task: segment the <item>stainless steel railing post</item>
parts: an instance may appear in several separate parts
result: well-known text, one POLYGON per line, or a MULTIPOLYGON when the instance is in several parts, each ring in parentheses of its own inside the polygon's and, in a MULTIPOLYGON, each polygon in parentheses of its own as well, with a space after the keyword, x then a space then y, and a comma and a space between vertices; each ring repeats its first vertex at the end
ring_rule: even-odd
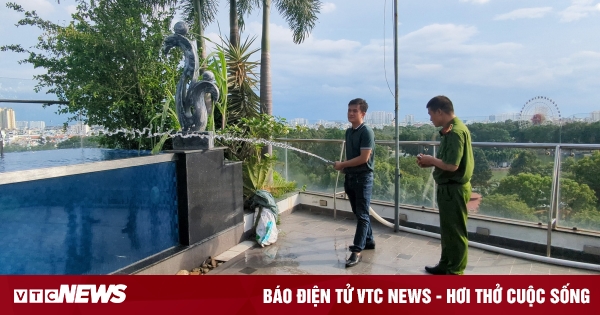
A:
MULTIPOLYGON (((286 182, 290 181, 289 180, 288 175, 288 149, 286 148, 284 150, 285 163, 284 174, 286 182)), ((286 147, 288 145, 288 142, 285 142, 286 147)))
MULTIPOLYGON (((436 200, 437 186, 435 180, 433 180, 432 183, 433 187, 432 192, 432 208, 435 209, 436 209, 437 206, 436 202, 438 201, 436 200)), ((433 149, 433 156, 436 157, 436 147, 434 144, 433 149)), ((434 168, 432 168, 430 176, 434 176, 433 175, 434 168)))
MULTIPOLYGON (((337 217, 337 208, 336 204, 337 194, 337 189, 340 173, 340 171, 338 171, 334 188, 333 201, 333 207, 334 219, 338 218, 337 217)), ((342 142, 342 143, 339 161, 341 161, 342 160, 345 149, 345 141, 342 142)))
POLYGON ((547 257, 551 257, 551 247, 552 231, 556 223, 556 219, 554 216, 557 211, 559 202, 558 195, 559 188, 560 184, 559 182, 560 162, 560 145, 556 145, 555 150, 555 155, 553 171, 552 178, 552 186, 551 191, 550 206, 548 210, 547 242, 547 248, 546 253, 547 257))

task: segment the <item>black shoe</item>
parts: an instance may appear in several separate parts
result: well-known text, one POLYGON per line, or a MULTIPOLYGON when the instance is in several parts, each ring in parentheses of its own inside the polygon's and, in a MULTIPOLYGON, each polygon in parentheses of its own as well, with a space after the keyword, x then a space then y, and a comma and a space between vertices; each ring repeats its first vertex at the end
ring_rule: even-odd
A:
POLYGON ((364 249, 367 250, 371 250, 375 249, 375 243, 369 243, 371 244, 366 244, 364 249))
POLYGON ((439 266, 439 264, 433 267, 426 266, 425 269, 426 272, 430 274, 437 275, 445 275, 447 272, 445 268, 439 266))
MULTIPOLYGON (((371 250, 375 249, 375 243, 369 243, 371 244, 366 244, 364 248, 364 250, 371 250)), ((352 249, 358 247, 356 246, 349 246, 348 250, 352 251, 352 249)))
POLYGON ((361 260, 362 256, 360 252, 352 252, 349 258, 346 262, 346 268, 354 266, 358 264, 361 260))

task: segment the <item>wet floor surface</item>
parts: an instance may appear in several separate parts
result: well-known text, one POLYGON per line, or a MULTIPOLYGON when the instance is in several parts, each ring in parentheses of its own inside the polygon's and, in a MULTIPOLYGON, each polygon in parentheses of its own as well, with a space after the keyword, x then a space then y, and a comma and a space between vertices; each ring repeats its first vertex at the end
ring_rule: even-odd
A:
MULTIPOLYGON (((350 219, 335 219, 329 214, 312 213, 306 210, 300 210, 281 217, 279 237, 275 244, 263 248, 256 246, 249 249, 228 261, 209 274, 214 275, 222 274, 285 275, 382 275, 386 274, 425 275, 424 266, 437 264, 441 250, 440 240, 404 232, 396 232, 372 219, 372 226, 377 249, 362 251, 363 259, 358 265, 345 269, 345 262, 350 254, 348 247, 352 243, 357 221, 350 219)), ((597 272, 539 263, 469 247, 468 264, 464 274, 481 275, 542 275, 599 274, 597 272)))

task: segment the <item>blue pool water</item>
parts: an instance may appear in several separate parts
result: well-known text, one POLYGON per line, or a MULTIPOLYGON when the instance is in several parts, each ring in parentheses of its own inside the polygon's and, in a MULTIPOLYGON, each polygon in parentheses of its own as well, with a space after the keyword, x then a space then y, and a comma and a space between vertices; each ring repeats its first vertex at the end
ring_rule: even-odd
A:
POLYGON ((92 162, 113 160, 139 156, 145 156, 150 155, 150 151, 121 150, 94 148, 82 148, 78 149, 65 149, 38 151, 33 151, 5 153, 3 158, 0 158, 0 173, 43 168, 86 163, 92 162))
MULTIPOLYGON (((178 245, 176 162, 166 162, 67 176, 0 185, 0 274, 107 274, 169 248, 178 245)), ((115 159, 122 157, 131 157, 131 151, 95 149, 74 149, 43 152, 29 152, 6 155, 4 161, 5 172, 26 169, 32 166, 45 167, 115 159), (38 161, 34 158, 39 156, 46 157, 38 161)))

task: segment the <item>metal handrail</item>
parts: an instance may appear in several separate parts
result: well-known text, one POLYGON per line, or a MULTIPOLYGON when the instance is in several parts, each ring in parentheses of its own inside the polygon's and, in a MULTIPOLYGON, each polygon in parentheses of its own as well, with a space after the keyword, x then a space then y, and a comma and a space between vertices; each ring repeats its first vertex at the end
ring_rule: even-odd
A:
POLYGON ((302 139, 282 138, 275 138, 274 140, 276 141, 294 143, 341 143, 345 141, 342 139, 302 139))
MULTIPOLYGON (((556 149, 558 146, 561 149, 574 149, 583 150, 587 149, 594 150, 600 150, 600 144, 583 144, 561 143, 523 143, 501 142, 472 142, 472 146, 477 147, 509 148, 519 148, 542 149, 556 149)), ((339 139, 302 139, 280 138, 274 139, 277 141, 293 143, 341 143, 345 140, 339 139)), ((439 145, 440 141, 397 141, 401 145, 418 145, 435 146, 439 145)), ((391 145, 395 145, 395 140, 376 140, 375 144, 391 145)))

